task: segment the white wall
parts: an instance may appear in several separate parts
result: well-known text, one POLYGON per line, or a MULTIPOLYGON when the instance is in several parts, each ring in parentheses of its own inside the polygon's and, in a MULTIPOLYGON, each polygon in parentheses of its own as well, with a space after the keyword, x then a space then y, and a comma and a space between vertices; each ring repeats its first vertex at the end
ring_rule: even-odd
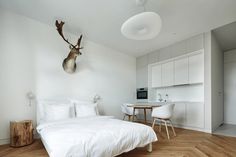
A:
POLYGON ((223 124, 224 118, 224 114, 223 116, 224 111, 223 94, 223 87, 224 89, 223 80, 224 77, 223 66, 224 68, 223 63, 224 58, 223 53, 215 36, 214 33, 211 33, 211 49, 212 53, 211 57, 212 57, 211 61, 212 61, 211 66, 212 82, 212 129, 213 131, 222 124, 223 124))
POLYGON ((222 96, 223 90, 223 54, 214 35, 211 31, 210 32, 206 32, 204 35, 204 47, 205 51, 204 56, 204 91, 205 113, 205 128, 206 132, 213 132, 219 125, 223 123, 223 94, 222 96))
POLYGON ((138 57, 136 61, 136 87, 139 88, 144 88, 148 87, 148 62, 147 55, 146 55, 142 57, 138 57))
MULTIPOLYGON (((26 95, 27 91, 33 91, 38 98, 45 98, 72 97, 87 100, 91 100, 96 93, 102 97, 99 107, 102 114, 113 115, 117 117, 121 117, 120 104, 124 102, 129 102, 134 100, 136 82, 135 78, 136 72, 136 59, 106 47, 97 44, 87 40, 83 40, 83 54, 78 61, 78 72, 72 75, 64 72, 62 68, 62 61, 67 55, 68 51, 68 47, 64 41, 60 38, 55 28, 10 12, 0 10, 1 27, 0 32, 0 91, 0 144, 8 142, 9 134, 9 120, 35 119, 35 105, 29 107, 26 95)), ((76 41, 77 36, 70 35, 70 37, 76 41)))
POLYGON ((31 27, 32 23, 31 21, 18 16, 1 10, 0 13, 1 24, 0 35, 0 99, 0 143, 4 143, 8 141, 9 135, 9 121, 14 120, 30 119, 34 119, 35 115, 35 106, 29 107, 28 102, 26 98, 26 93, 32 89, 34 92, 35 87, 34 64, 35 60, 34 56, 34 52, 32 51, 33 43, 31 42, 32 38, 38 38, 30 35, 33 31, 31 27))
POLYGON ((211 78, 212 80, 211 73, 211 69, 212 65, 211 56, 212 53, 211 48, 211 32, 208 32, 204 33, 204 100, 205 106, 204 110, 205 116, 205 128, 206 132, 212 132, 212 113, 211 109, 212 103, 212 92, 211 87, 212 89, 211 78))
POLYGON ((236 107, 236 67, 236 49, 232 50, 231 50, 224 53, 224 122, 228 124, 236 124, 236 113, 235 115, 236 107))

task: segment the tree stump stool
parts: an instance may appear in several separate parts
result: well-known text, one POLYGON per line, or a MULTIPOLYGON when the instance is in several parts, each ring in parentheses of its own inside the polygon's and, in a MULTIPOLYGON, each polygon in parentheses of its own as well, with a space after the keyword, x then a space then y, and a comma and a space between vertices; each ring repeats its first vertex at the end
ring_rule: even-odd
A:
POLYGON ((15 147, 20 147, 28 145, 33 143, 33 124, 32 120, 27 120, 23 121, 18 121, 20 122, 12 121, 10 123, 10 146, 15 147))

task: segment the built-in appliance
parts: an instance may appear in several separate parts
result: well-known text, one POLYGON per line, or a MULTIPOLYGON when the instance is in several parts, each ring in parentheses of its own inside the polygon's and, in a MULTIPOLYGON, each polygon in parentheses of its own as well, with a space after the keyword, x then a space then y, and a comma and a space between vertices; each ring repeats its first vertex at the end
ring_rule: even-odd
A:
POLYGON ((137 100, 147 100, 148 98, 148 88, 137 88, 137 98, 136 96, 137 100))

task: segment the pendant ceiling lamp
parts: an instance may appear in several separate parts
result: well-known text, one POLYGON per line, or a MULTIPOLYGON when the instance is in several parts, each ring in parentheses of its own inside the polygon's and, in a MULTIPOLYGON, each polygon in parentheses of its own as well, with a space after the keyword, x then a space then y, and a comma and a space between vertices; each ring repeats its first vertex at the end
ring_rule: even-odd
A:
MULTIPOLYGON (((157 13, 153 12, 145 12, 147 11, 140 13, 133 16, 124 22, 121 28, 121 32, 126 38, 136 40, 147 40, 155 38, 160 32, 162 24, 162 21, 160 17, 157 13)), ((144 7, 145 0, 136 0, 136 4, 138 5, 142 5, 144 7)))

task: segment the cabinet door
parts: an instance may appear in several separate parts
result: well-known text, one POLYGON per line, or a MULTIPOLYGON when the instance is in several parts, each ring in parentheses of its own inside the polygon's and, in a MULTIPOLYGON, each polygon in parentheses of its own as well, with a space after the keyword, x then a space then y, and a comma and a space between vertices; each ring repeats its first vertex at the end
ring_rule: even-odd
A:
POLYGON ((187 103, 186 106, 186 125, 190 127, 204 128, 204 103, 187 103))
POLYGON ((204 54, 202 53, 199 54, 191 56, 189 56, 189 83, 191 84, 196 83, 200 83, 204 82, 204 54))
POLYGON ((161 87, 161 77, 162 79, 161 74, 161 65, 159 64, 160 65, 155 65, 151 67, 151 76, 152 80, 151 78, 151 84, 153 88, 157 87, 161 87))
POLYGON ((174 85, 174 63, 175 62, 172 61, 162 64, 161 73, 162 71, 162 85, 163 87, 167 86, 171 86, 174 85))
POLYGON ((188 84, 188 57, 184 57, 186 58, 183 58, 175 60, 174 65, 174 83, 175 85, 188 84))
POLYGON ((176 103, 174 108, 173 115, 171 119, 173 123, 179 125, 183 126, 185 125, 185 121, 186 117, 185 118, 186 112, 186 107, 185 103, 176 103))

